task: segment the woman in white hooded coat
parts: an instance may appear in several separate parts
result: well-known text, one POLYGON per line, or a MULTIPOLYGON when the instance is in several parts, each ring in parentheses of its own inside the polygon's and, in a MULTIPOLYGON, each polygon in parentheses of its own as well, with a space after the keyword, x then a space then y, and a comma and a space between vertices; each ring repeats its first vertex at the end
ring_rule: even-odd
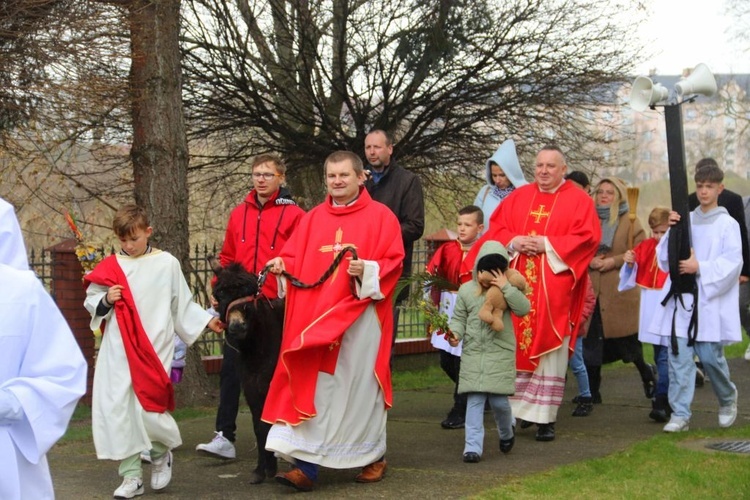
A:
POLYGON ((512 139, 505 140, 492 156, 486 161, 486 178, 487 184, 480 189, 474 201, 474 205, 480 207, 484 215, 485 225, 485 233, 489 228, 491 215, 507 195, 518 187, 528 184, 524 176, 516 153, 515 144, 512 139))

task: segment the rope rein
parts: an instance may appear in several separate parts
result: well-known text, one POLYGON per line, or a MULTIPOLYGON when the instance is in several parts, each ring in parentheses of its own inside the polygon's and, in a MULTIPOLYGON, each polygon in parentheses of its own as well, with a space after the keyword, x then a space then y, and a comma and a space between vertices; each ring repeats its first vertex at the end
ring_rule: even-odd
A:
MULTIPOLYGON (((310 289, 318 286, 325 282, 334 272, 346 254, 350 253, 353 259, 358 260, 356 250, 353 246, 348 246, 343 248, 339 254, 334 259, 331 265, 317 281, 311 284, 304 283, 286 271, 282 271, 282 275, 286 277, 293 285, 299 288, 310 289)), ((272 302, 260 293, 271 266, 267 264, 258 275, 257 284, 257 290, 255 295, 241 297, 231 302, 227 307, 224 320, 228 323, 230 312, 235 308, 244 304, 255 302, 257 298, 261 297, 265 298, 271 308, 273 308, 272 302)), ((353 296, 357 299, 356 285, 358 282, 361 286, 361 280, 357 277, 352 276, 350 280, 350 290, 353 296)), ((228 346, 238 352, 240 351, 224 339, 228 346)))
MULTIPOLYGON (((351 246, 345 246, 334 259, 331 265, 317 281, 311 284, 304 283, 286 271, 280 273, 289 280, 291 284, 299 288, 307 289, 314 288, 322 284, 331 276, 347 253, 351 254, 354 260, 358 259, 357 253, 355 248, 351 246)), ((259 294, 262 287, 266 279, 271 266, 268 265, 263 268, 258 277, 258 291, 255 295, 259 294)), ((361 280, 357 277, 351 277, 350 284, 350 289, 353 296, 357 298, 356 287, 356 283, 361 284, 361 280)))

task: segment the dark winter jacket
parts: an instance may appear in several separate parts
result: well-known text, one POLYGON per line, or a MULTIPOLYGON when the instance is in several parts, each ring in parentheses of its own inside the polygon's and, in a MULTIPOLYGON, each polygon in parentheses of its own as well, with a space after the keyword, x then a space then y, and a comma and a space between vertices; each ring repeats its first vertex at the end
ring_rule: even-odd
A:
POLYGON ((405 254, 402 276, 410 276, 414 241, 418 240, 424 232, 424 203, 422 186, 419 177, 397 165, 393 160, 377 184, 370 176, 364 185, 373 199, 388 206, 396 216, 400 224, 405 254))

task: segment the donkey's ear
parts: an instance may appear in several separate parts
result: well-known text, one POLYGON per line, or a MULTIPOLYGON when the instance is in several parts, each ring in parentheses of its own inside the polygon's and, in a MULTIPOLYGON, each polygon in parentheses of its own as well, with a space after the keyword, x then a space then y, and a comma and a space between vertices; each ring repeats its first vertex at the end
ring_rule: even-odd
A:
POLYGON ((216 275, 219 275, 223 269, 219 261, 214 255, 207 257, 207 261, 209 264, 211 268, 216 275))

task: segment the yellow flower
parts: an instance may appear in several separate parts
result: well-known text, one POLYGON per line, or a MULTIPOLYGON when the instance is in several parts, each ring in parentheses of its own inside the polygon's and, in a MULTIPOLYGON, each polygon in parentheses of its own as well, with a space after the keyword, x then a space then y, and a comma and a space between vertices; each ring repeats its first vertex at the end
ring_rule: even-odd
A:
POLYGON ((75 248, 75 253, 85 272, 90 272, 105 256, 103 248, 98 248, 92 244, 88 243, 79 243, 75 248))

